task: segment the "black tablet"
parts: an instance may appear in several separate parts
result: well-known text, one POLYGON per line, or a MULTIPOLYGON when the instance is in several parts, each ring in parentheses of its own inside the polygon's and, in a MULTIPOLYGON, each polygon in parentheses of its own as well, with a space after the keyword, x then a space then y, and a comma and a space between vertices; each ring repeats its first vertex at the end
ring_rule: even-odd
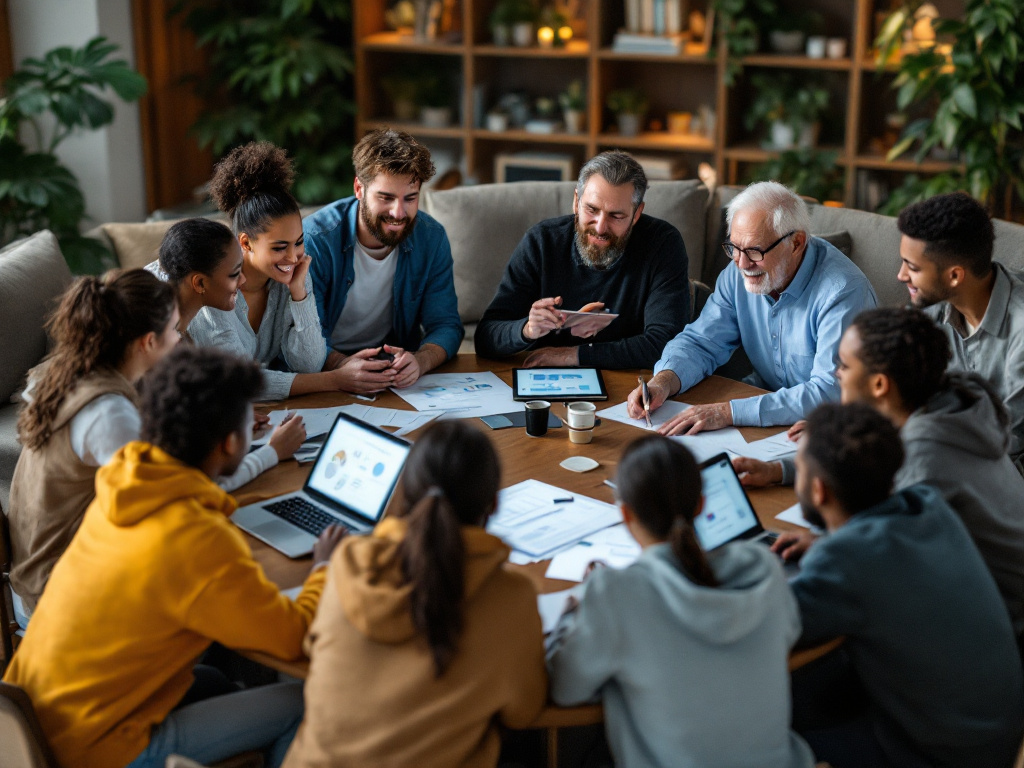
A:
POLYGON ((592 368, 575 368, 539 367, 537 368, 513 368, 513 398, 517 401, 543 400, 552 401, 600 401, 609 399, 600 370, 592 368))

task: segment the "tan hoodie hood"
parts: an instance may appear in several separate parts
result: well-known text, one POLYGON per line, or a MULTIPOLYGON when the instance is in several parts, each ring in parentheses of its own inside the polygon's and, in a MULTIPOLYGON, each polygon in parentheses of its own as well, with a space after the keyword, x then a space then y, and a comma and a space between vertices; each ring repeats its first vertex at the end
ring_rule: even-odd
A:
MULTIPOLYGON (((388 518, 381 522, 370 535, 349 537, 339 546, 331 570, 344 614, 356 629, 370 640, 383 643, 400 643, 408 641, 416 634, 409 606, 410 585, 404 584, 399 551, 406 532, 406 522, 400 518, 388 518)), ((494 573, 502 568, 511 551, 502 541, 477 526, 463 526, 462 532, 465 555, 465 599, 469 600, 494 573)))

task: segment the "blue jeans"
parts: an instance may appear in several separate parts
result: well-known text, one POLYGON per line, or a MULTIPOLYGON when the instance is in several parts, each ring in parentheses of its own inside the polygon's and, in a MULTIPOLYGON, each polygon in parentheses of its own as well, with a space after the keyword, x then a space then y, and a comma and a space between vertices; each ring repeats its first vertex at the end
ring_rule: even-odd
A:
POLYGON ((303 694, 301 682, 290 682, 258 687, 197 702, 171 712, 165 720, 151 732, 150 743, 127 768, 163 768, 166 758, 172 754, 177 754, 207 765, 250 750, 266 750, 267 768, 280 766, 303 717, 303 694))

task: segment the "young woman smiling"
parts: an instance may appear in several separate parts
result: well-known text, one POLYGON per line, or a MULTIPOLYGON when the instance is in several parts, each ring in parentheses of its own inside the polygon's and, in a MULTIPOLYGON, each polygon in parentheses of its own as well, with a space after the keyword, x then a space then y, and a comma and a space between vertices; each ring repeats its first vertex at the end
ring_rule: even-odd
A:
POLYGON ((232 309, 224 310, 206 306, 200 309, 187 330, 198 345, 220 347, 270 366, 281 359, 286 370, 267 369, 261 400, 279 400, 306 393, 341 389, 344 374, 337 371, 322 372, 327 353, 308 273, 310 258, 304 253, 302 224, 298 203, 290 192, 293 176, 292 166, 284 150, 268 142, 255 142, 235 149, 216 166, 210 191, 219 208, 230 217, 242 258, 239 293, 232 309))

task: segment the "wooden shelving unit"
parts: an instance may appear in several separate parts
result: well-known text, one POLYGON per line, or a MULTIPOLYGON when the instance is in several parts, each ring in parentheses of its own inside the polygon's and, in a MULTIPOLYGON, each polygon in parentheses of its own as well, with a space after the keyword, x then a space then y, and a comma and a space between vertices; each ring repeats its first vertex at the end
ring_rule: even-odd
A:
MULTIPOLYGON (((835 59, 765 53, 744 57, 742 74, 732 89, 723 83, 727 63, 722 45, 714 58, 693 44, 680 55, 649 55, 611 51, 615 31, 622 24, 623 0, 585 0, 586 37, 574 39, 564 48, 494 46, 487 21, 496 0, 460 0, 456 14, 460 30, 456 41, 421 41, 388 30, 383 16, 388 0, 361 0, 353 4, 358 135, 381 125, 395 125, 429 141, 440 141, 457 153, 470 177, 481 182, 492 181, 494 155, 509 151, 540 151, 571 154, 578 163, 604 149, 622 147, 638 153, 677 154, 686 161, 692 178, 700 161, 712 163, 722 183, 742 183, 750 166, 775 156, 743 127, 743 107, 750 95, 749 74, 760 70, 783 69, 805 74, 823 73, 833 93, 833 117, 823 127, 822 149, 838 150, 838 162, 844 173, 844 204, 852 206, 857 199, 857 180, 868 173, 896 178, 907 173, 933 174, 950 168, 952 163, 929 159, 918 165, 906 157, 891 163, 875 151, 883 115, 895 108, 895 95, 887 88, 894 66, 878 74, 871 49, 876 14, 888 7, 886 0, 781 0, 781 4, 821 11, 829 21, 830 35, 847 38, 847 58, 835 59), (450 68, 461 86, 452 127, 431 129, 416 123, 398 123, 391 115, 391 105, 381 89, 381 77, 391 71, 413 68, 432 60, 450 68), (536 96, 554 97, 576 78, 584 82, 588 96, 586 133, 533 133, 518 129, 496 132, 487 130, 480 119, 503 92, 518 89, 536 96), (609 90, 630 86, 642 87, 651 100, 650 118, 665 119, 665 112, 683 110, 696 114, 702 104, 715 111, 716 125, 712 135, 678 134, 650 130, 633 137, 620 136, 604 103, 609 90)), ((963 0, 941 0, 943 16, 962 12, 963 0)))

